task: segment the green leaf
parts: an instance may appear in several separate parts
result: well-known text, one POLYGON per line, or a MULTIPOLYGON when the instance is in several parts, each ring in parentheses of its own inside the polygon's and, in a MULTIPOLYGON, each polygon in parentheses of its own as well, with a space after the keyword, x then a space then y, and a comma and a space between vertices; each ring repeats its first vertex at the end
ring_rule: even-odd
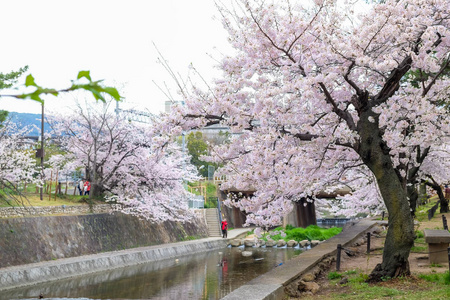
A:
POLYGON ((115 100, 120 101, 121 99, 121 97, 117 89, 113 87, 104 87, 104 92, 108 94, 114 98, 115 100))
POLYGON ((85 90, 91 92, 94 97, 96 100, 100 100, 104 102, 106 101, 102 95, 101 94, 102 90, 103 92, 103 88, 96 83, 92 83, 90 84, 78 85, 78 88, 84 89, 85 90))
POLYGON ((31 74, 26 77, 25 86, 30 87, 28 86, 33 86, 37 87, 37 83, 36 85, 34 78, 31 74))
POLYGON ((38 89, 32 93, 24 94, 16 96, 16 98, 21 99, 31 99, 39 102, 41 103, 45 102, 40 98, 40 96, 42 93, 42 91, 38 89))
POLYGON ((78 74, 77 79, 83 78, 83 77, 87 79, 91 82, 92 81, 90 75, 90 71, 80 71, 78 74))

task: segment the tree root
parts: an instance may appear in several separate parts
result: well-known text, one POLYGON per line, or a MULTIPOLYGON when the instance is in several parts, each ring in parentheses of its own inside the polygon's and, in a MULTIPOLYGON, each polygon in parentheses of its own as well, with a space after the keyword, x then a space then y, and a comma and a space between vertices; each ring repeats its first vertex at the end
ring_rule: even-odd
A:
POLYGON ((411 275, 410 271, 409 266, 408 264, 404 265, 401 265, 394 268, 384 269, 381 264, 377 264, 377 265, 371 273, 368 278, 367 282, 372 283, 383 281, 387 279, 392 278, 403 276, 409 276, 411 275))

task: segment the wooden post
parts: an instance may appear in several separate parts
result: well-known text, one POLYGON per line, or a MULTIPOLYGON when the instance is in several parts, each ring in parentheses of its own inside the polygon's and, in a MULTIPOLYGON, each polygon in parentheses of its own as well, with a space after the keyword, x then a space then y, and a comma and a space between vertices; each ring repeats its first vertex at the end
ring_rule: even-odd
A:
POLYGON ((385 212, 383 210, 382 215, 382 220, 384 220, 385 216, 385 212))
POLYGON ((49 186, 48 195, 49 193, 49 202, 51 199, 51 192, 52 182, 53 176, 52 178, 53 174, 53 171, 51 171, 51 178, 49 186))
POLYGON ((449 275, 450 273, 450 247, 447 249, 448 253, 449 267, 449 275))
POLYGON ((338 244, 337 246, 337 250, 336 267, 336 271, 340 271, 341 254, 341 248, 342 250, 341 244, 338 244))
POLYGON ((442 215, 442 219, 443 225, 444 230, 448 230, 447 220, 445 216, 446 215, 442 215))
POLYGON ((371 235, 369 231, 367 234, 367 254, 371 253, 370 252, 370 243, 371 235))
POLYGON ((54 199, 56 202, 56 197, 58 192, 59 186, 60 188, 58 181, 58 168, 56 171, 55 186, 55 192, 54 199))

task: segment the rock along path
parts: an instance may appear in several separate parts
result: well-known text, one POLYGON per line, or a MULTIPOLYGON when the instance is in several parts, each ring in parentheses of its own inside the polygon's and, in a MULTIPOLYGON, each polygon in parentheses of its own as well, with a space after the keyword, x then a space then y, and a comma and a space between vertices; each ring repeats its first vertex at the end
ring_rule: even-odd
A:
POLYGON ((133 265, 177 257, 226 247, 229 240, 245 234, 251 229, 247 228, 228 230, 228 238, 212 237, 202 239, 130 249, 62 259, 9 267, 0 269, 0 291, 35 284, 97 272, 133 265))

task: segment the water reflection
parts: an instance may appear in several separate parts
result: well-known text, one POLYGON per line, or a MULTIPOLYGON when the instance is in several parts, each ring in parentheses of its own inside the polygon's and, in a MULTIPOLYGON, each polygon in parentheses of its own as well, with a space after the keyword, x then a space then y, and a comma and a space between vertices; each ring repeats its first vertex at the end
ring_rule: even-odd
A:
POLYGON ((0 299, 36 299, 40 293, 48 299, 70 298, 77 299, 213 299, 220 299, 235 289, 256 277, 283 263, 294 256, 299 254, 300 250, 296 249, 248 248, 244 249, 232 248, 225 248, 219 250, 168 260, 145 264, 69 279, 8 291, 0 292, 0 299), (244 250, 253 252, 250 256, 245 257, 241 254, 244 250))

